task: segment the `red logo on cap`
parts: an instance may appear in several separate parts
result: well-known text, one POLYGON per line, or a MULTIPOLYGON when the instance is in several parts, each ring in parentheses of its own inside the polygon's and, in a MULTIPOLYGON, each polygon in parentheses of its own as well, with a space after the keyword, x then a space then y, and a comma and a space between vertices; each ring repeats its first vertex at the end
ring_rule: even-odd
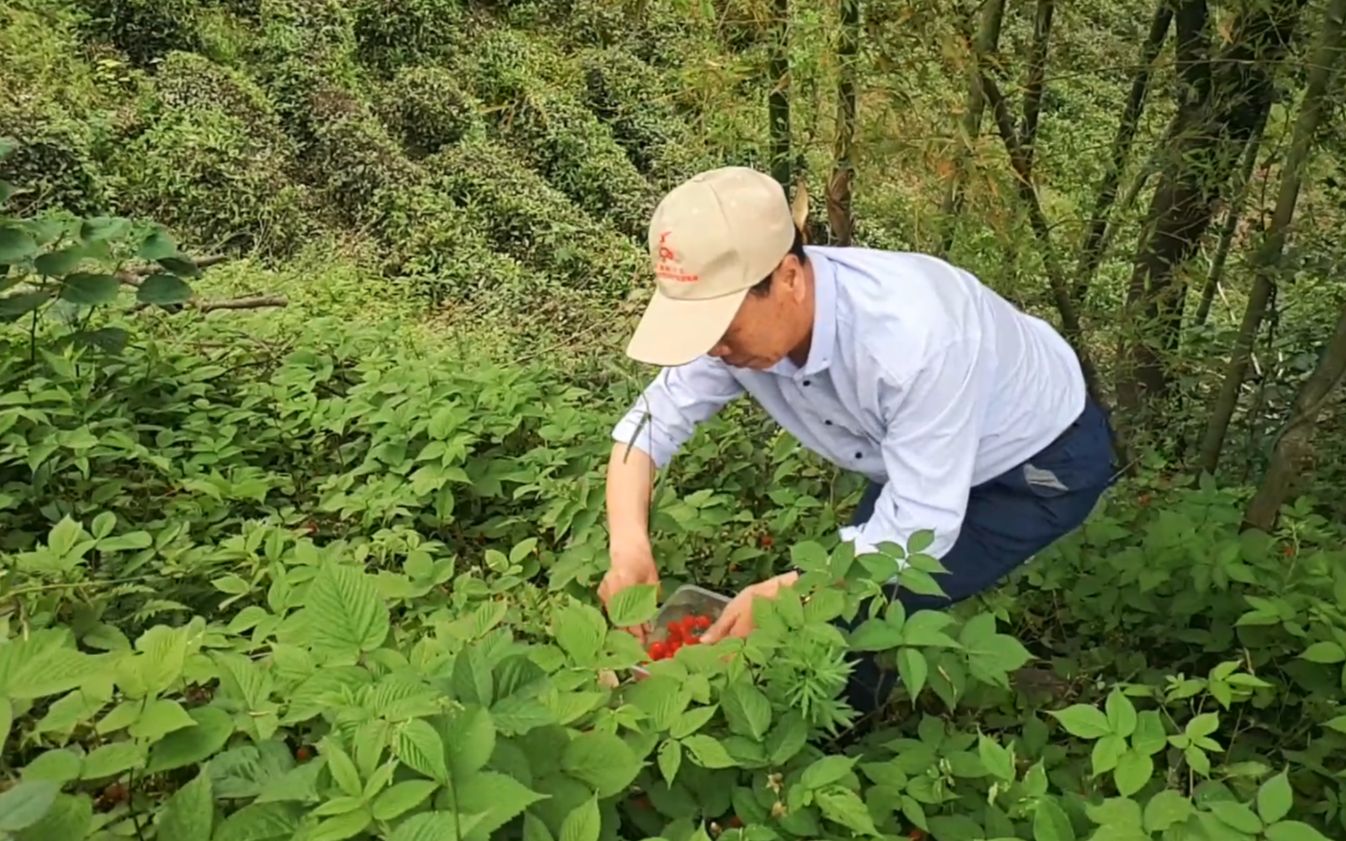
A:
POLYGON ((655 268, 655 274, 660 277, 680 282, 695 282, 699 280, 699 275, 687 272, 677 261, 677 254, 666 242, 672 231, 665 231, 660 234, 657 250, 658 262, 655 268))

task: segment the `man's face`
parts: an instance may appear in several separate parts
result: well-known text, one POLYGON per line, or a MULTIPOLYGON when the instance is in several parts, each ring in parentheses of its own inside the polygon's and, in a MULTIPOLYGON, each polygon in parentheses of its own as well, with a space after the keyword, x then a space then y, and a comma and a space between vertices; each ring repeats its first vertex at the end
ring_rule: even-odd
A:
POLYGON ((749 292, 734 319, 720 340, 710 351, 710 355, 734 367, 764 370, 771 368, 800 344, 808 336, 812 326, 812 317, 803 270, 796 258, 790 255, 775 271, 773 282, 766 294, 749 292))

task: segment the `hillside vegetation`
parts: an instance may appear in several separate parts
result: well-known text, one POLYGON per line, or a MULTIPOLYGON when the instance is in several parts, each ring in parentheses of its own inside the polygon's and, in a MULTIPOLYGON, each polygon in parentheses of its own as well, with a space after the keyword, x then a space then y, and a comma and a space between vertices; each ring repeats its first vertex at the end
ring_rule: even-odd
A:
MULTIPOLYGON (((1341 1, 1005 4, 841 0, 10 0, 0 6, 0 838, 19 841, 1318 841, 1346 837, 1346 525, 1341 377, 1346 368, 1341 1), (811 241, 943 253, 1025 309, 1053 320, 1088 358, 1123 433, 1125 475, 1083 529, 1040 554, 1000 587, 948 611, 856 613, 899 559, 884 553, 855 558, 835 537, 852 513, 861 479, 831 468, 741 400, 693 437, 658 483, 650 517, 666 595, 686 581, 729 594, 792 564, 806 572, 796 589, 762 606, 747 641, 688 647, 632 679, 647 655, 623 628, 652 617, 660 601, 652 588, 634 588, 605 614, 594 593, 608 560, 603 475, 612 428, 650 374, 620 357, 648 290, 645 223, 661 192, 700 169, 734 162, 785 173, 811 241), (902 682, 876 722, 860 722, 843 700, 850 651, 879 652, 902 682)), ((894 553, 903 560, 906 589, 939 591, 927 533, 894 553)))

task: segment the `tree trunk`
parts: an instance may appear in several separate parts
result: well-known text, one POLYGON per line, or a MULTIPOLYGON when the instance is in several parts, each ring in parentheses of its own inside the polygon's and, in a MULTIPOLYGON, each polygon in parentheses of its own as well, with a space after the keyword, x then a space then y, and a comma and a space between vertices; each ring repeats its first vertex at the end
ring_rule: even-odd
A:
POLYGON ((1245 525, 1267 531, 1274 527, 1280 508, 1293 496, 1303 477, 1310 475, 1312 466, 1312 433, 1318 415, 1326 398, 1340 383, 1346 373, 1346 307, 1343 308, 1334 332, 1320 357, 1318 365, 1296 395, 1291 416, 1275 447, 1261 486, 1250 502, 1245 515, 1245 525))
POLYGON ((1028 59, 1028 75, 1025 87, 1022 128, 1019 134, 1019 142, 1023 148, 1027 166, 1027 171, 1031 173, 1034 160, 1036 134, 1039 120, 1054 5, 1053 0, 1038 0, 1035 17, 1034 36, 1028 59))
POLYGON ((771 142, 771 169, 773 177, 787 188, 792 182, 792 168, 790 152, 790 132, 789 21, 790 13, 789 0, 775 0, 776 34, 770 61, 769 70, 772 81, 772 87, 768 97, 769 127, 771 142))
POLYGON ((1147 399, 1163 399, 1172 385, 1165 354, 1176 347, 1181 327, 1181 286, 1176 283, 1177 268, 1194 253, 1211 221, 1216 200, 1220 197, 1254 128, 1270 105, 1274 70, 1288 46, 1303 0, 1269 0, 1244 6, 1234 24, 1230 39, 1213 70, 1206 56, 1206 12, 1204 0, 1183 0, 1175 15, 1185 98, 1174 136, 1168 140, 1168 162, 1152 200, 1147 228, 1137 252, 1123 323, 1133 334, 1125 339, 1119 355, 1123 363, 1118 382, 1119 405, 1134 414, 1147 399))
POLYGON ((1109 215, 1116 197, 1122 173, 1125 168, 1146 99, 1152 66, 1163 45, 1173 14, 1172 0, 1158 0, 1148 36, 1142 47, 1139 63, 1132 81, 1131 90, 1112 145, 1109 164, 1100 182, 1085 240, 1081 248, 1076 278, 1075 299, 1081 302, 1105 251, 1104 235, 1107 228, 1109 215))
POLYGON ((1281 185, 1272 221, 1262 245, 1254 254, 1254 282, 1219 394, 1213 407, 1201 449, 1201 468, 1211 474, 1216 470, 1230 420, 1235 410, 1254 342, 1259 331, 1274 284, 1273 276, 1280 259, 1296 205, 1306 163, 1323 114, 1325 94, 1337 65, 1336 58, 1342 47, 1342 19, 1346 14, 1346 0, 1333 0, 1329 8, 1310 62, 1306 88, 1282 174, 1281 185))
POLYGON ((997 50, 1002 25, 1005 0, 986 0, 969 60, 968 97, 960 125, 959 145, 953 162, 952 173, 941 207, 940 224, 944 225, 945 231, 940 253, 947 253, 952 244, 955 216, 961 208, 961 189, 971 145, 979 134, 985 102, 980 81, 986 58, 997 50))
POLYGON ((832 243, 841 246, 849 246, 853 239, 852 185, 854 176, 853 143, 857 109, 856 75, 859 58, 860 0, 841 0, 839 60, 837 132, 835 136, 833 173, 826 190, 827 208, 832 243))
POLYGON ((1199 327, 1205 324, 1215 295, 1218 291, 1231 245, 1247 199, 1253 169, 1257 159, 1268 113, 1264 112, 1248 142, 1236 185, 1231 189, 1232 199, 1228 205, 1216 253, 1193 320, 1193 326, 1199 327))

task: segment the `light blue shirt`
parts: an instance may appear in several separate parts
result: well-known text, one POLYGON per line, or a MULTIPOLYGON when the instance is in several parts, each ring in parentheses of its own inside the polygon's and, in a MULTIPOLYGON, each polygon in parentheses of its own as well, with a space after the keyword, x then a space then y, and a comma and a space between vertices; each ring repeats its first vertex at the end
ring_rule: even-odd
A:
POLYGON ((928 255, 857 248, 806 247, 815 276, 815 319, 809 355, 801 368, 786 358, 767 371, 736 369, 707 354, 684 366, 662 369, 613 430, 613 439, 647 452, 658 467, 665 467, 701 424, 731 400, 747 393, 804 446, 833 463, 885 484, 869 522, 840 532, 862 554, 887 541, 905 546, 914 531, 933 529, 936 542, 926 551, 940 558, 953 544, 961 529, 971 488, 1018 466, 1050 443, 1076 419, 1085 406, 1086 388, 1076 354, 1046 321, 1021 312, 966 271, 928 255))

